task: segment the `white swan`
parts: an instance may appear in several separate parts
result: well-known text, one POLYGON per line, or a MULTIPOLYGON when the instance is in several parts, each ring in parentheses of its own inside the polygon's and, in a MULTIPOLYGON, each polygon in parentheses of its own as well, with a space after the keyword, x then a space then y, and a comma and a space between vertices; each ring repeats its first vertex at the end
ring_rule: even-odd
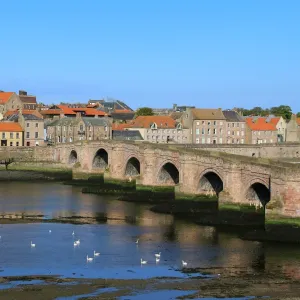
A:
POLYGON ((141 264, 147 264, 147 261, 146 261, 141 258, 141 264))
POLYGON ((75 234, 73 230, 72 234, 74 237, 75 234))
POLYGON ((182 260, 182 266, 187 266, 187 262, 186 262, 182 260))
POLYGON ((156 256, 156 263, 160 262, 160 258, 157 258, 156 256))
POLYGON ((49 234, 50 233, 53 231, 49 230, 49 234))
POLYGON ((74 242, 78 245, 80 244, 80 239, 78 239, 78 240, 74 242))
POLYGON ((33 244, 31 240, 31 247, 35 247, 36 245, 34 243, 33 244))
POLYGON ((161 252, 160 252, 156 254, 155 255, 156 258, 160 258, 161 254, 161 252))
POLYGON ((93 258, 89 258, 87 254, 87 261, 93 261, 93 258))
POLYGON ((137 239, 135 243, 138 244, 139 243, 139 239, 137 239))
POLYGON ((96 253, 94 249, 94 256, 99 256, 101 254, 97 252, 96 253))
POLYGON ((72 243, 74 244, 74 248, 75 247, 78 245, 77 242, 72 243))

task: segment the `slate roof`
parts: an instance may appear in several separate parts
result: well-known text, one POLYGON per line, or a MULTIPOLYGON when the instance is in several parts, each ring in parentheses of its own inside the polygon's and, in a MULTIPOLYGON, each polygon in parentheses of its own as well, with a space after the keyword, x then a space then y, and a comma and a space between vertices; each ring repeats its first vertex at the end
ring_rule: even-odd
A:
POLYGON ((73 126, 78 124, 81 120, 82 119, 87 126, 108 126, 110 121, 105 118, 96 118, 84 117, 80 118, 68 117, 63 117, 63 118, 56 120, 55 120, 47 125, 50 126, 73 126))
POLYGON ((232 122, 245 122, 245 121, 240 114, 239 115, 236 111, 232 110, 225 110, 224 109, 223 114, 227 121, 232 122))
POLYGON ((192 109, 193 118, 196 120, 225 120, 225 117, 221 109, 192 109))
POLYGON ((36 100, 36 96, 35 96, 19 95, 20 100, 24 103, 31 104, 37 104, 36 100))
POLYGON ((116 111, 112 112, 111 113, 111 117, 116 120, 125 120, 125 121, 129 120, 133 120, 133 119, 135 115, 135 113, 131 111, 126 111, 122 112, 122 110, 117 110, 117 113, 116 111))
POLYGON ((139 131, 140 130, 113 130, 112 133, 112 138, 115 140, 143 140, 143 139, 139 131))

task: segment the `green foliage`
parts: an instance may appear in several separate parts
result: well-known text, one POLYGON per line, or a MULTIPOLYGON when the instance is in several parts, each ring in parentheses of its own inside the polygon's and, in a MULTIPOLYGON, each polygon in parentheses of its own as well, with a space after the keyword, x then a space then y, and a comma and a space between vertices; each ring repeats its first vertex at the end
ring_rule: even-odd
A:
POLYGON ((150 116, 154 115, 152 108, 146 107, 142 107, 138 109, 137 108, 136 115, 137 116, 150 116))
POLYGON ((298 112, 297 115, 298 119, 300 116, 300 112, 298 112))
MULTIPOLYGON (((279 117, 281 116, 286 120, 290 120, 292 115, 292 111, 290 106, 286 105, 281 105, 277 107, 266 108, 266 109, 259 107, 255 107, 251 109, 238 108, 237 110, 241 112, 244 116, 252 116, 250 115, 259 116, 263 116, 274 115, 279 117)), ((300 116, 300 113, 298 113, 299 114, 300 116)))

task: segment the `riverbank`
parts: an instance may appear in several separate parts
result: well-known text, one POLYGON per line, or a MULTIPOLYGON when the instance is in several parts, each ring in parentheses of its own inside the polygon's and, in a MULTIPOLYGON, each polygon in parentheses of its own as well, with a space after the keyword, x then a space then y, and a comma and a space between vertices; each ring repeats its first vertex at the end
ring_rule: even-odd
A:
POLYGON ((189 273, 191 277, 186 279, 162 277, 146 279, 126 279, 122 280, 116 279, 92 279, 70 278, 63 279, 57 276, 34 276, 0 277, 0 299, 37 299, 46 300, 55 299, 59 297, 65 297, 80 296, 80 299, 129 299, 137 295, 144 295, 156 297, 160 299, 168 299, 168 296, 175 295, 180 299, 218 298, 247 297, 252 296, 258 299, 266 297, 273 300, 286 299, 299 299, 300 291, 300 285, 299 281, 293 280, 281 273, 270 273, 266 274, 241 272, 232 270, 214 269, 186 269, 185 273, 189 273), (213 278, 200 277, 195 274, 199 272, 213 275, 213 278), (13 288, 8 288, 15 282, 22 282, 13 288), (1 285, 8 287, 4 290, 1 285), (41 282, 35 285, 36 280, 41 282))
POLYGON ((7 171, 4 165, 0 165, 0 181, 33 181, 31 180, 38 181, 64 181, 72 179, 72 170, 64 167, 59 164, 49 163, 13 163, 8 166, 8 170, 7 171))

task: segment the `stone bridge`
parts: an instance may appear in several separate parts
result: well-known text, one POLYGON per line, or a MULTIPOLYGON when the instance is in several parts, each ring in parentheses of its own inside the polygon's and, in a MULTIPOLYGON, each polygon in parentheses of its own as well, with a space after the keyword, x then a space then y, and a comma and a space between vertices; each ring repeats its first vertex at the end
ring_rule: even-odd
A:
POLYGON ((112 179, 127 180, 131 178, 136 178, 138 184, 149 186, 161 186, 174 185, 177 193, 188 195, 218 195, 220 203, 248 204, 252 202, 260 203, 264 206, 272 208, 272 213, 288 216, 300 216, 300 165, 263 158, 251 157, 198 149, 188 149, 180 147, 146 143, 107 141, 95 142, 72 144, 67 144, 51 147, 53 160, 73 168, 74 178, 80 178, 81 174, 98 174, 103 173, 112 179))

